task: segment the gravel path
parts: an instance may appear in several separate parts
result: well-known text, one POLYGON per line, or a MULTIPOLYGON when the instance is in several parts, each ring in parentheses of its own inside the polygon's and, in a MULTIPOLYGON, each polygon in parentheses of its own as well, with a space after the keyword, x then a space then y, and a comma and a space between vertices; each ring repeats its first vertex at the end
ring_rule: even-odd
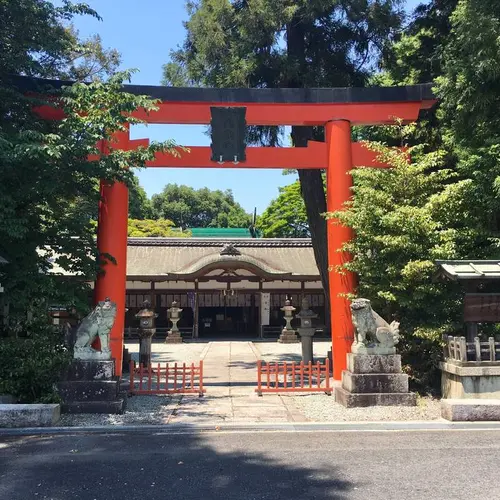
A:
POLYGON ((307 417, 309 421, 326 421, 330 422, 353 421, 404 421, 427 420, 435 420, 441 418, 440 401, 429 397, 418 398, 416 407, 395 406, 387 407, 380 406, 365 408, 346 408, 334 401, 333 397, 322 394, 313 394, 311 395, 289 396, 287 403, 293 405, 307 417))
POLYGON ((121 415, 93 414, 62 414, 58 426, 80 427, 109 425, 162 425, 167 423, 173 411, 178 405, 180 397, 178 396, 173 397, 168 395, 160 395, 156 396, 136 396, 128 398, 126 412, 121 415))

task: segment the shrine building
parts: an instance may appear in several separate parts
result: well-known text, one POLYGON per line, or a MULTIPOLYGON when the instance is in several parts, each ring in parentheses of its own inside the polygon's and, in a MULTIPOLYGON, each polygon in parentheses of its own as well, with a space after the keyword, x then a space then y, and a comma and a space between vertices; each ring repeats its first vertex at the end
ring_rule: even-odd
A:
MULTIPOLYGON (((288 298, 299 311, 302 298, 307 297, 312 308, 319 316, 316 326, 321 332, 325 326, 325 298, 310 239, 276 239, 204 237, 182 238, 128 238, 125 332, 133 335, 137 326, 135 315, 141 307, 144 300, 149 300, 158 313, 157 324, 159 332, 168 328, 167 310, 175 299, 183 310, 179 326, 184 337, 189 338, 259 338, 278 337, 284 324, 282 308, 288 298)), ((220 230, 207 230, 205 234, 228 234, 220 230)))

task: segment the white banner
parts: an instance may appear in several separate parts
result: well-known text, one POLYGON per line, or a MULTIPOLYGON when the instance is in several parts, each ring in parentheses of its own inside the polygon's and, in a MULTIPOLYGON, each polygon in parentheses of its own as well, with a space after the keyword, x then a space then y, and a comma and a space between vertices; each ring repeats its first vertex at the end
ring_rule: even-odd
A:
POLYGON ((261 295, 261 325, 269 325, 270 319, 270 293, 266 293, 262 292, 261 295))

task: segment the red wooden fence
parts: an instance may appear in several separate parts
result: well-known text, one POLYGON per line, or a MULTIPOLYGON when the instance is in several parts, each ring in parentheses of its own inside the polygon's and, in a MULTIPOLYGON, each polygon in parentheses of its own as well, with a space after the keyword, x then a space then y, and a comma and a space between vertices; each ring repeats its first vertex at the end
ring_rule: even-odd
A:
POLYGON ((139 395, 166 394, 198 394, 202 397, 205 391, 203 387, 203 361, 200 361, 198 365, 182 363, 166 364, 157 363, 144 367, 142 363, 138 365, 138 367, 133 359, 130 363, 130 377, 129 390, 130 394, 139 395))
POLYGON ((330 384, 330 370, 329 359, 326 359, 324 364, 317 362, 316 364, 310 363, 305 364, 302 362, 298 363, 294 362, 288 363, 266 363, 259 360, 257 364, 258 386, 255 390, 260 396, 264 393, 303 392, 323 392, 328 394, 332 394, 332 388, 330 384))

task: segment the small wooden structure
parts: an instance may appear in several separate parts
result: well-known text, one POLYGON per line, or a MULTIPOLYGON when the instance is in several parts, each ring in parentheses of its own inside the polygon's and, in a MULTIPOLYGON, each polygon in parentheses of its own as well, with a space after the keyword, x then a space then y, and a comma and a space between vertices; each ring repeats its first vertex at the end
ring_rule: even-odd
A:
POLYGON ((442 374, 442 417, 452 420, 496 420, 500 414, 498 402, 500 398, 500 342, 492 336, 487 339, 480 339, 479 325, 486 323, 500 323, 500 262, 490 260, 454 261, 436 261, 440 268, 439 275, 447 279, 460 282, 465 288, 463 317, 466 328, 466 336, 445 336, 444 361, 440 363, 442 374))
POLYGON ((459 282, 463 285, 465 292, 463 318, 466 329, 467 342, 473 343, 478 335, 478 323, 500 323, 500 261, 488 260, 440 260, 435 262, 439 267, 439 276, 446 279, 459 282))

